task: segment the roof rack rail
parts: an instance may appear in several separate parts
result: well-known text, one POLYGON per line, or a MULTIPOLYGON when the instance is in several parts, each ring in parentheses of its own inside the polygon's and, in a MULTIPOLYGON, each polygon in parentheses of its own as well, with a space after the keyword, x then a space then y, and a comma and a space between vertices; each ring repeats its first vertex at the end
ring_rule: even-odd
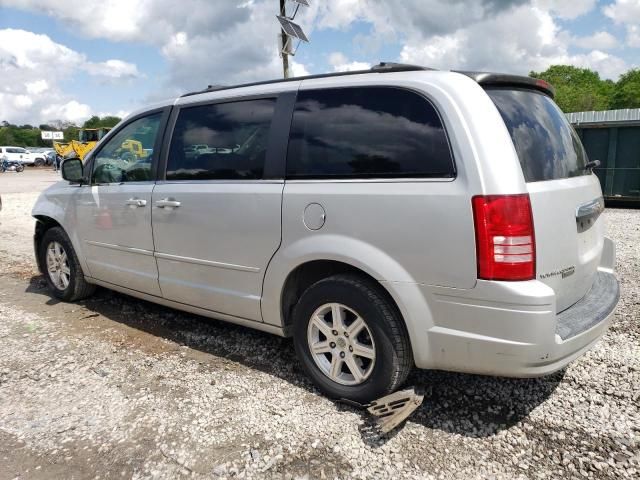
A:
POLYGON ((380 62, 380 63, 371 67, 370 71, 375 72, 387 72, 410 71, 424 71, 435 70, 435 69, 418 65, 397 63, 391 62, 380 62))
POLYGON ((276 79, 229 86, 214 85, 210 85, 205 89, 184 94, 180 97, 184 97, 211 92, 246 87, 281 83, 293 81, 336 77, 363 74, 372 73, 387 73, 398 72, 435 70, 431 68, 415 65, 390 62, 382 62, 369 68, 371 69, 328 73, 281 79, 276 79))

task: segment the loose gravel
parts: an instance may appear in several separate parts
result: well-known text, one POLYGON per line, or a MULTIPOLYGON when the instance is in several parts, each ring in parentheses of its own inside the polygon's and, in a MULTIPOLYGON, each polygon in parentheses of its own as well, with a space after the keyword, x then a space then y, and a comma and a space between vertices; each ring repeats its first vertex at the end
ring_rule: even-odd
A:
MULTIPOLYGON (((13 215, 9 225, 0 212, 0 238, 14 231, 15 246, 3 244, 3 257, 15 250, 14 262, 0 264, 0 478, 423 478, 446 479, 638 478, 640 474, 640 210, 605 210, 609 234, 616 241, 622 298, 610 331, 592 350, 561 372, 541 379, 507 379, 439 372, 413 372, 408 382, 427 386, 426 401, 403 426, 385 438, 375 434, 362 411, 324 398, 315 390, 299 369, 290 340, 168 309, 104 290, 78 305, 59 303, 48 297, 43 280, 22 256, 23 232, 29 215, 13 215)), ((33 201, 35 194, 2 194, 5 207, 9 200, 33 201)))

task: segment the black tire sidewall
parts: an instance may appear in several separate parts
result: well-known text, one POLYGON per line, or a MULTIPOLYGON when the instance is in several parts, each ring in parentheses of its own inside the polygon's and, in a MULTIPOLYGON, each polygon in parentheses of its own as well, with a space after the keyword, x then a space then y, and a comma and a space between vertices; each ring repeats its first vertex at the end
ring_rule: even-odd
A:
POLYGON ((39 246, 40 260, 48 286, 54 296, 60 300, 69 301, 73 298, 76 287, 78 271, 78 264, 72 244, 65 233, 57 226, 46 231, 39 246), (47 266, 46 255, 48 247, 53 242, 58 242, 63 248, 67 255, 68 263, 70 271, 70 275, 69 284, 65 290, 61 290, 57 288, 50 277, 47 266))
POLYGON ((317 283, 306 291, 294 309, 294 344, 297 355, 304 369, 314 382, 327 396, 338 399, 342 398, 365 404, 390 392, 397 371, 398 359, 391 340, 391 335, 385 317, 393 307, 387 305, 387 312, 380 308, 363 290, 343 281, 327 279, 317 283), (350 386, 341 385, 329 379, 317 366, 309 349, 307 338, 307 328, 312 315, 318 308, 327 303, 340 303, 350 308, 363 318, 370 330, 375 344, 376 358, 373 371, 367 380, 360 385, 350 386))

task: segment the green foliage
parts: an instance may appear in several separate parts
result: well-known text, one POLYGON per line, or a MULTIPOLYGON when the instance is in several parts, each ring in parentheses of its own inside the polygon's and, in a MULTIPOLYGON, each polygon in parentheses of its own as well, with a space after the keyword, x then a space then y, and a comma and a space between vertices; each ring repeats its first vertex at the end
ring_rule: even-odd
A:
MULTIPOLYGON (((68 141, 73 139, 77 140, 79 127, 71 123, 55 120, 48 122, 51 124, 41 124, 37 127, 28 124, 22 125, 15 125, 5 121, 0 122, 0 145, 24 147, 51 147, 53 143, 49 140, 42 140, 41 135, 41 130, 54 131, 58 131, 62 130, 64 133, 64 140, 68 141)), ((83 124, 82 128, 91 128, 112 127, 120 121, 120 118, 113 116, 107 116, 103 117, 93 116, 83 124)))
POLYGON ((556 90, 556 102, 564 112, 571 112, 597 110, 606 110, 610 108, 613 93, 616 88, 616 84, 609 80, 602 80, 597 72, 585 68, 581 68, 565 65, 553 65, 543 72, 531 72, 530 76, 543 79, 551 84, 556 90))
POLYGON ((615 109, 634 108, 640 108, 640 69, 632 69, 621 76, 616 85, 612 98, 611 108, 615 109))
POLYGON ((0 145, 5 145, 25 147, 31 147, 44 146, 46 145, 41 138, 40 130, 29 125, 18 126, 3 122, 4 126, 0 127, 0 145))
POLYGON ((103 127, 111 128, 117 124, 121 119, 115 116, 106 116, 101 118, 97 116, 93 116, 83 124, 83 128, 105 128, 103 127))

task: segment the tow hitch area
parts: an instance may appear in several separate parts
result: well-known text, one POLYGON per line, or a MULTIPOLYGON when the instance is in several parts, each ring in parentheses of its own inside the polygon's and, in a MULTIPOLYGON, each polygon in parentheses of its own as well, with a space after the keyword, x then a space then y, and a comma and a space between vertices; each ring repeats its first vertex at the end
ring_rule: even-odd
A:
POLYGON ((418 390, 414 387, 396 392, 373 401, 367 406, 367 411, 374 416, 377 426, 381 433, 386 434, 404 421, 422 404, 424 397, 424 392, 418 390))

